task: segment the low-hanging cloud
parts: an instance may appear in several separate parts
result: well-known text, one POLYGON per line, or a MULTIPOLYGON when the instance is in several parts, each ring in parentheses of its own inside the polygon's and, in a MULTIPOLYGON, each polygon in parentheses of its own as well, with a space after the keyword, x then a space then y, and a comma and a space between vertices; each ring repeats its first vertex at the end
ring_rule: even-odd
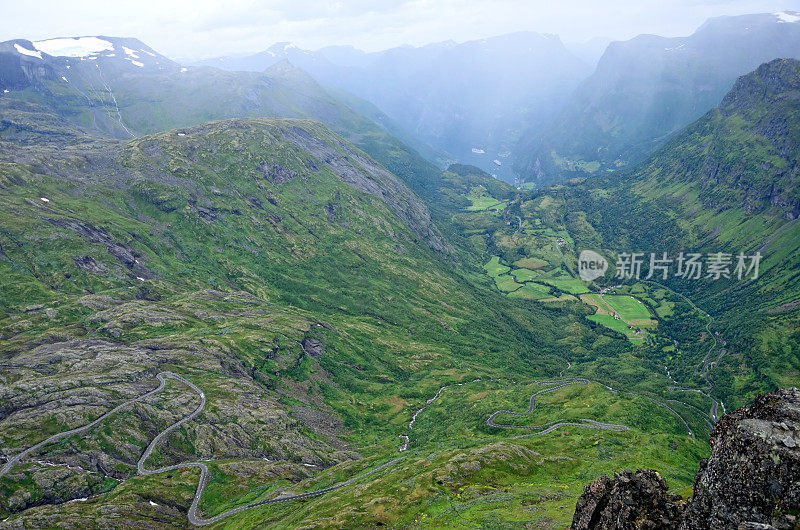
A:
POLYGON ((733 0, 678 0, 667 3, 654 0, 611 0, 603 2, 582 0, 563 0, 557 3, 547 0, 262 0, 231 0, 223 2, 207 0, 140 0, 136 2, 112 3, 96 0, 73 0, 69 2, 37 1, 23 2, 0 0, 2 40, 17 38, 39 39, 60 36, 101 34, 138 37, 163 53, 175 57, 195 58, 260 51, 275 42, 289 41, 306 48, 315 49, 330 45, 349 44, 370 51, 406 44, 418 45, 451 39, 461 41, 524 30, 559 34, 564 41, 582 42, 598 36, 624 40, 640 33, 651 33, 672 36, 689 34, 707 18, 715 16, 800 9, 797 1, 733 0))

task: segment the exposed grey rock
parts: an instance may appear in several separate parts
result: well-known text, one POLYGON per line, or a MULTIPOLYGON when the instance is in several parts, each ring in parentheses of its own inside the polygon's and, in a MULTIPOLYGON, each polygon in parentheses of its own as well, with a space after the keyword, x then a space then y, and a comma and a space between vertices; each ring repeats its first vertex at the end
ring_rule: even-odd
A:
POLYGON ((311 337, 305 337, 302 342, 302 346, 305 353, 309 355, 316 356, 322 355, 325 351, 325 345, 319 340, 315 338, 311 337))
MULTIPOLYGON (((140 277, 147 278, 151 278, 152 274, 144 266, 144 257, 133 249, 113 239, 105 230, 75 219, 46 219, 52 224, 59 227, 66 228, 76 231, 79 235, 92 243, 97 243, 103 245, 107 250, 113 256, 132 273, 140 277)), ((77 258, 84 261, 87 258, 77 258)), ((76 265, 79 261, 75 261, 76 265)))
POLYGON ((790 422, 794 428, 800 419, 800 390, 788 389, 758 396, 752 405, 735 411, 723 417, 712 432, 710 440, 711 453, 708 459, 702 462, 694 483, 694 489, 681 530, 733 528, 743 524, 758 523, 781 529, 798 527, 798 522, 794 515, 800 511, 800 452, 795 441, 800 438, 800 431, 783 429, 782 422, 788 427, 790 422))
POLYGON ((259 166, 259 170, 261 170, 269 181, 276 185, 288 182, 298 176, 298 173, 291 169, 283 167, 276 163, 269 164, 268 162, 264 162, 259 166))
POLYGON ((444 241, 441 235, 433 224, 428 208, 410 189, 397 178, 365 155, 340 142, 337 146, 329 145, 301 127, 291 127, 283 132, 284 138, 313 155, 328 166, 341 180, 360 191, 376 196, 386 202, 395 214, 408 225, 411 230, 434 250, 448 253, 452 251, 452 247, 444 241))
POLYGON ((101 263, 97 261, 90 256, 85 256, 81 257, 77 257, 73 258, 73 261, 78 268, 97 274, 103 274, 107 272, 107 268, 101 263))
POLYGON ((575 530, 602 529, 665 529, 674 528, 685 508, 683 500, 678 496, 668 494, 668 484, 656 471, 639 469, 635 473, 627 470, 610 477, 605 475, 597 479, 586 487, 577 504, 571 528, 575 530))
POLYGON ((711 452, 709 458, 702 461, 694 482, 694 495, 684 504, 679 497, 667 495, 667 483, 653 470, 625 471, 612 477, 603 476, 586 487, 576 506, 572 529, 614 529, 677 528, 687 530, 739 529, 743 530, 800 529, 800 521, 796 514, 800 513, 800 429, 800 391, 794 388, 757 396, 752 405, 725 415, 714 428, 710 438, 711 452))

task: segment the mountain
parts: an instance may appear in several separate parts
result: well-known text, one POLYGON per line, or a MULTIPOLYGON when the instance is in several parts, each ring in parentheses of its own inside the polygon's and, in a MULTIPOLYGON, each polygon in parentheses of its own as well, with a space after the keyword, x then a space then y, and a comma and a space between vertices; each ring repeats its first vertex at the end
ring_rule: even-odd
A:
MULTIPOLYGON (((607 357, 594 350, 583 359, 593 364, 592 377, 613 372, 623 374, 634 365, 649 367, 648 384, 656 384, 655 374, 663 373, 668 379, 657 399, 682 400, 693 394, 700 399, 692 404, 715 421, 725 410, 743 405, 756 394, 795 384, 800 373, 800 274, 797 164, 800 132, 800 61, 777 58, 738 79, 719 105, 678 133, 637 166, 588 178, 574 178, 554 186, 511 191, 468 180, 479 172, 475 168, 453 166, 445 175, 451 195, 456 189, 471 202, 452 218, 474 249, 485 254, 484 272, 507 297, 533 300, 546 307, 557 304, 597 325, 596 330, 629 340, 638 360, 633 362, 623 356, 607 357), (603 255, 607 266, 588 284, 577 273, 587 259, 580 256, 587 249, 603 255), (641 272, 630 279, 621 276, 624 255, 634 253, 641 259, 641 272), (678 276, 691 255, 700 260, 700 273, 678 276)), ((628 385, 645 383, 620 375, 628 385)))
MULTIPOLYGON (((0 430, 3 464, 0 468, 0 527, 114 525, 176 527, 218 516, 235 527, 302 527, 329 520, 330 526, 407 525, 441 513, 441 500, 463 502, 463 491, 500 492, 511 500, 498 505, 493 494, 471 499, 482 508, 468 519, 468 526, 492 525, 491 521, 534 520, 521 501, 537 494, 559 525, 571 517, 564 498, 578 498, 583 484, 573 480, 565 490, 553 471, 569 453, 575 476, 614 471, 621 461, 667 466, 669 480, 686 487, 704 447, 670 411, 648 397, 662 391, 668 379, 631 359, 629 340, 597 328, 553 286, 552 303, 503 294, 483 266, 495 249, 488 236, 495 230, 516 230, 518 190, 473 167, 455 164, 441 173, 370 121, 317 88, 304 72, 281 62, 264 74, 231 74, 210 68, 201 69, 233 84, 256 78, 286 113, 316 112, 356 140, 363 150, 320 122, 294 118, 237 118, 191 124, 128 139, 106 134, 79 116, 96 108, 61 91, 42 70, 67 71, 86 86, 99 69, 120 104, 123 123, 140 129, 191 119, 158 101, 186 99, 180 69, 150 73, 122 58, 119 69, 85 66, 101 58, 62 65, 42 54, 40 69, 19 61, 11 66, 31 83, 0 96, 0 378, 0 430), (543 389, 554 402, 534 412, 525 432, 549 424, 542 436, 516 439, 515 425, 486 423, 495 411, 515 409, 543 389), (547 383, 567 371, 577 379, 564 386, 547 383), (487 491, 487 473, 500 482, 487 491), (518 506, 519 514, 505 515, 508 505, 518 506), (629 395, 608 390, 625 384, 629 395)), ((442 514, 444 525, 463 524, 463 512, 442 514)), ((689 412, 692 429, 704 434, 702 414, 689 412)), ((226 85, 217 94, 235 93, 226 85)))
POLYGON ((698 201, 707 209, 740 208, 752 214, 764 213, 794 220, 800 216, 800 61, 789 59, 777 59, 760 66, 753 72, 739 78, 717 107, 679 133, 637 170, 637 174, 648 175, 648 180, 658 187, 688 185, 696 192, 698 201))
MULTIPOLYGON (((192 454, 217 455, 273 466, 263 459, 282 461, 275 477, 307 476, 309 466, 322 468, 362 458, 341 437, 363 437, 367 449, 378 430, 387 429, 390 451, 407 414, 398 409, 398 425, 371 426, 353 398, 378 383, 377 403, 390 383, 405 394, 418 379, 470 360, 474 343, 492 348, 490 364, 512 363, 508 340, 528 350, 505 316, 482 307, 476 289, 453 272, 432 248, 444 246, 425 204, 396 177, 318 122, 286 119, 234 119, 175 130, 128 141, 90 140, 45 108, 4 97, 2 114, 9 117, 0 147, 2 161, 0 263, 3 274, 0 313, 4 383, 0 418, 5 448, 18 450, 43 436, 38 409, 52 429, 81 424, 122 397, 140 394, 161 370, 177 371, 205 389, 213 407, 204 412, 209 428, 192 431, 190 445, 163 446, 157 460, 186 460, 192 454), (488 342, 474 334, 491 327, 500 333, 488 342), (40 129, 46 141, 36 142, 22 131, 40 129), (466 324, 481 312, 486 323, 466 324), (79 388, 69 400, 60 399, 71 388, 79 388), (38 377, 36 389, 25 385, 38 377)), ((0 508, 6 513, 101 493, 134 474, 142 442, 172 414, 151 402, 138 420, 115 419, 96 443, 73 438, 47 459, 55 466, 26 465, 0 479, 0 508)), ((439 380, 425 382, 419 390, 426 395, 439 380)), ((531 322, 545 318, 523 310, 531 322)), ((167 519, 184 525, 182 514, 167 519)))
POLYGON ((595 37, 584 42, 569 42, 565 43, 565 47, 576 56, 594 68, 596 67, 598 62, 608 46, 614 40, 603 37, 595 37))
MULTIPOLYGON (((486 482, 475 469, 499 475, 516 500, 553 490, 552 468, 537 463, 544 457, 559 465, 563 452, 594 451, 602 431, 610 458, 598 468, 583 456, 572 465, 609 472, 617 458, 652 462, 645 449, 681 440, 681 448, 659 459, 677 470, 695 464, 699 445, 667 411, 640 395, 613 395, 601 383, 574 383, 562 397, 569 405, 558 410, 559 419, 597 418, 618 426, 549 438, 544 446, 534 439, 515 441, 503 429, 484 427, 491 410, 519 406, 520 395, 539 391, 542 378, 555 377, 572 357, 571 370, 578 374, 589 350, 604 360, 619 354, 620 343, 588 327, 582 315, 501 295, 472 264, 482 253, 460 263, 448 258, 447 242, 428 207, 399 178, 319 122, 293 119, 228 119, 125 140, 89 136, 48 107, 14 98, 2 98, 0 145, 0 358, 0 424, 4 462, 0 472, 0 526, 90 526, 113 519, 115 524, 186 527, 187 515, 211 518, 262 500, 271 502, 225 516, 236 527, 298 527, 331 520, 331 526, 410 524, 422 513, 437 513, 440 499, 486 482), (318 493, 298 503, 287 491, 318 493), (200 466, 209 470, 198 490, 200 466), (649 425, 653 418, 664 422, 656 432, 649 425), (371 500, 384 508, 362 511, 371 500)), ((478 225, 479 219, 506 226, 494 213, 466 210, 474 187, 512 198, 517 191, 472 167, 454 166, 427 191, 450 216, 478 225)), ((570 516, 561 497, 545 501, 561 522, 570 516)), ((496 518, 507 508, 490 501, 486 506, 496 518)), ((629 372, 644 380, 644 369, 633 367, 629 372)), ((686 485, 682 471, 669 478, 686 485)), ((568 495, 580 494, 577 482, 568 495)))
POLYGON ((610 44, 592 75, 576 90, 563 110, 544 131, 535 129, 525 134, 516 151, 526 153, 517 163, 517 168, 527 179, 539 182, 552 182, 570 176, 592 174, 600 171, 615 170, 642 159, 669 136, 717 105, 739 76, 753 70, 761 63, 780 57, 800 58, 800 14, 786 13, 711 18, 689 37, 667 38, 651 35, 641 35, 628 41, 610 44))
MULTIPOLYGON (((662 350, 654 361, 670 367, 672 375, 703 378, 724 401, 737 400, 736 395, 751 394, 793 384, 798 371, 800 309, 800 224, 800 182, 797 163, 800 150, 800 60, 776 59, 739 78, 718 106, 679 133, 637 166, 608 175, 574 180, 564 186, 542 190, 542 194, 560 198, 569 216, 581 218, 580 230, 572 234, 577 248, 604 248, 611 254, 638 251, 668 254, 673 260, 680 252, 709 256, 720 252, 730 257, 727 278, 717 281, 670 276, 664 285, 686 296, 711 317, 716 340, 723 346, 700 347, 690 355, 685 344, 679 357, 662 350), (740 256, 760 256, 756 279, 739 278, 734 269, 740 256), (714 380, 708 383, 708 364, 713 364, 714 380)), ((686 331, 686 321, 670 330, 677 342, 686 331)))
POLYGON ((26 99, 52 106, 75 123, 107 135, 129 138, 137 134, 136 128, 121 111, 131 103, 123 98, 117 99, 112 87, 117 80, 158 79, 171 77, 181 73, 181 66, 154 51, 136 39, 101 37, 53 38, 42 41, 13 40, 0 43, 0 87, 4 97, 26 99))
MULTIPOLYGON (((637 511, 626 499, 659 493, 656 509, 669 505, 665 489, 688 495, 719 417, 764 392, 800 381, 800 228, 797 222, 798 60, 774 59, 740 78, 719 104, 631 168, 545 187, 513 187, 475 166, 455 163, 442 172, 390 133, 400 126, 374 105, 317 84, 309 74, 282 59, 262 72, 227 72, 215 68, 132 64, 131 45, 98 37, 67 44, 76 57, 50 56, 27 41, 2 53, 2 78, 18 82, 0 101, 0 528, 184 527, 204 525, 242 528, 375 527, 564 528, 589 479, 625 469, 652 468, 644 477, 622 474, 619 516, 637 511), (758 277, 620 279, 616 261, 627 251, 710 256, 762 255, 758 277), (581 251, 594 249, 607 263, 592 281, 583 281, 581 251), (282 117, 230 116, 273 113, 282 117)), ((726 488, 716 477, 736 461, 777 472, 755 476, 795 479, 760 449, 711 459, 697 484, 726 488)), ((735 492, 695 493, 699 518, 729 504, 735 492)), ((325 51, 359 68, 367 57, 344 47, 325 51)), ((791 427, 770 422, 766 446, 786 440, 791 427)), ((774 496, 755 501, 775 513, 774 496)), ((756 401, 771 411, 778 394, 756 401)))
POLYGON ((0 83, 4 96, 48 105, 70 121, 89 131, 119 138, 129 138, 182 126, 194 125, 214 119, 263 116, 308 117, 319 119, 344 132, 352 133, 348 128, 354 121, 362 127, 371 126, 368 121, 327 94, 308 75, 289 65, 276 64, 265 73, 231 73, 211 68, 183 67, 157 54, 137 40, 106 37, 82 37, 74 39, 55 39, 33 43, 26 41, 8 41, 0 45, 0 83))
POLYGON ((276 44, 264 52, 248 57, 211 59, 202 63, 232 70, 243 69, 261 71, 284 58, 309 72, 323 84, 344 89, 372 103, 416 138, 466 163, 474 164, 511 182, 515 178, 509 167, 515 154, 512 149, 523 130, 531 127, 536 129, 548 120, 582 79, 589 73, 590 67, 567 50, 557 36, 522 32, 458 44, 451 41, 417 47, 401 47, 369 54, 347 47, 326 48, 315 52, 303 50, 286 43, 276 44))
MULTIPOLYGON (((288 42, 280 42, 272 45, 266 50, 258 53, 231 57, 224 56, 206 59, 197 62, 197 65, 206 66, 211 66, 229 71, 250 71, 261 72, 282 61, 287 61, 297 66, 305 69, 310 64, 316 62, 325 63, 327 59, 324 55, 302 49, 288 42)), ((367 55, 363 52, 355 52, 363 56, 367 55)), ((334 63, 330 63, 328 67, 334 67, 334 63)))
POLYGON ((172 62, 137 40, 102 36, 61 39, 33 42, 22 40, 0 43, 0 100, 19 100, 46 106, 51 112, 89 134, 126 139, 176 128, 196 125, 212 120, 245 117, 284 117, 317 119, 356 144, 424 195, 427 180, 436 179, 440 170, 397 136, 401 136, 432 159, 443 159, 444 155, 404 133, 401 127, 375 107, 351 94, 336 89, 334 96, 306 73, 284 60, 278 61, 263 72, 229 72, 211 67, 185 67, 172 62))

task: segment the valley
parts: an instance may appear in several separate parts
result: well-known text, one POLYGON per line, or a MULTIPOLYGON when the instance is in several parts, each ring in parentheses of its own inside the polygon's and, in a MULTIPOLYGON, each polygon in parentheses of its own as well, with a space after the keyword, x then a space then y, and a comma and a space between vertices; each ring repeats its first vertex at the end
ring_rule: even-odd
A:
MULTIPOLYGON (((519 406, 517 392, 536 383, 518 381, 521 374, 557 376, 566 364, 557 351, 544 355, 542 347, 559 340, 588 345, 601 339, 577 314, 549 313, 481 287, 481 274, 453 276, 437 257, 447 252, 422 206, 395 214, 390 204, 417 204, 395 180, 315 123, 299 121, 244 120, 187 128, 122 144, 106 143, 95 155, 102 171, 104 158, 122 156, 128 172, 109 186, 105 179, 70 178, 70 150, 46 154, 61 162, 33 171, 24 163, 9 163, 15 173, 5 182, 4 262, 7 274, 3 347, 15 403, 58 403, 63 391, 87 397, 56 407, 46 421, 49 433, 30 428, 42 421, 22 408, 5 418, 4 447, 16 447, 15 454, 57 435, 33 463, 19 461, 0 478, 9 511, 27 508, 7 520, 36 525, 64 517, 87 521, 110 506, 125 520, 164 516, 179 526, 194 503, 197 521, 274 498, 278 490, 325 493, 259 505, 212 523, 246 526, 255 518, 273 517, 293 526, 305 517, 318 518, 335 504, 360 520, 373 514, 355 509, 365 496, 386 497, 384 473, 394 480, 413 469, 439 470, 441 441, 454 439, 422 411, 408 430, 409 417, 443 386, 481 379, 455 388, 497 394, 457 421, 448 422, 473 450, 508 437, 481 427, 497 408, 519 406), (155 375, 168 370, 191 382, 208 400, 201 411, 194 395, 173 386, 140 402, 136 397, 150 393, 155 375), (409 437, 408 458, 350 485, 347 481, 392 460, 402 442, 399 433, 409 437), (50 265, 41 269, 27 248, 41 255, 43 237, 57 242, 50 265), (545 336, 539 333, 555 317, 571 330, 545 336), (347 239, 356 230, 363 234, 381 218, 375 240, 347 239), (65 498, 53 497, 46 485, 56 479, 65 498), (478 292, 495 300, 490 306, 470 301, 478 292), (294 196, 310 197, 302 209, 289 208, 294 196), (208 478, 198 498, 196 467, 208 478), (33 373, 44 386, 22 390, 33 373), (263 168, 263 152, 278 152, 272 164, 263 168), (275 227, 271 230, 243 230, 243 223, 275 227), (164 166, 183 188, 167 185, 164 166), (363 315, 364 296, 371 300, 372 314, 363 315), (339 275, 331 277, 331 260, 341 264, 339 275), (412 284, 421 290, 412 302, 407 297, 412 284), (131 399, 130 408, 103 416, 131 399), (339 288, 344 281, 352 286, 348 295, 339 288), (367 182, 355 177, 365 171, 372 176, 367 182), (326 261, 314 260, 326 248, 326 261), (164 468, 154 476, 141 471, 164 468), (91 208, 99 200, 110 208, 91 208), (379 264, 382 272, 364 273, 379 264), (302 262, 303 277, 293 273, 302 262)), ((425 487, 414 512, 387 510, 389 518, 421 516, 436 507, 425 500, 453 489, 448 484, 425 487)), ((14 151, 20 162, 42 154, 43 146, 14 151)), ((580 417, 608 423, 608 412, 582 410, 580 417)), ((655 404, 645 399, 633 416, 652 417, 655 404)), ((640 423, 637 436, 656 436, 640 423)), ((571 415, 550 414, 568 425, 571 415)), ((392 503, 406 507, 405 492, 392 503)), ((439 398, 447 402, 451 393, 448 386, 439 398)), ((611 452, 629 450, 623 442, 611 452)))
MULTIPOLYGON (((104 36, 0 42, 0 529, 37 528, 568 528, 587 484, 626 469, 654 469, 671 496, 698 494, 696 475, 715 448, 708 445, 730 423, 723 415, 800 381, 800 180, 800 61, 772 56, 795 48, 800 20, 764 14, 712 19, 689 38, 642 37, 610 44, 594 72, 556 36, 525 32, 486 39, 393 48, 377 53, 327 47, 313 52, 282 43, 258 55, 215 58, 184 66, 135 39, 104 36), (745 41, 723 52, 715 43, 750 24, 745 41), (587 279, 585 250, 603 260, 587 279), (664 118, 658 99, 678 109, 664 118), (652 62, 632 79, 628 67, 652 62), (497 69, 503 60, 529 69, 497 69), (704 60, 721 64, 703 76, 704 60), (738 61, 747 44, 758 52, 738 61), (477 113, 487 96, 498 103, 477 113)), ((768 431, 792 452, 796 427, 777 418, 768 431)))

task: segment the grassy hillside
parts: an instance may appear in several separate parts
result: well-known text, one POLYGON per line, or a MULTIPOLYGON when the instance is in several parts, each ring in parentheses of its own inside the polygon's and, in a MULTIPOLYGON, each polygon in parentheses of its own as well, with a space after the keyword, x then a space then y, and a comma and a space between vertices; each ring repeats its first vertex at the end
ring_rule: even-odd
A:
MULTIPOLYGON (((9 91, 0 91, 0 100, 6 109, 20 105, 19 101, 40 105, 56 116, 91 135, 124 139, 200 124, 213 120, 254 117, 304 118, 318 120, 365 151, 422 194, 429 180, 438 178, 439 169, 397 137, 401 130, 367 102, 338 90, 332 95, 307 74, 284 60, 262 72, 229 72, 209 67, 182 67, 135 40, 102 37, 119 48, 118 53, 97 54, 93 59, 44 56, 42 60, 19 54, 11 44, 34 48, 29 41, 10 41, 0 44, 0 87, 9 91), (142 50, 143 67, 132 66, 121 51, 123 45, 142 50)), ((420 141, 416 145, 432 158, 440 157, 420 141)))
POLYGON ((687 494, 712 424, 724 411, 773 386, 798 384, 798 348, 796 171, 796 125, 798 63, 778 60, 743 78, 725 102, 633 171, 531 191, 512 188, 472 166, 454 165, 442 173, 365 120, 346 123, 355 146, 319 122, 295 119, 231 119, 175 129, 125 141, 88 136, 65 114, 20 99, 0 99, 5 118, 0 126, 0 444, 6 460, 50 437, 103 418, 97 425, 39 448, 0 476, 0 526, 95 526, 111 519, 122 525, 186 526, 202 463, 211 473, 198 501, 203 516, 341 485, 321 495, 262 504, 215 522, 213 527, 307 526, 564 527, 585 484, 598 474, 641 465, 658 469, 677 492, 687 494), (756 282, 622 281, 613 278, 615 256, 627 250, 763 253, 761 273, 756 282), (611 260, 607 277, 585 282, 577 275, 579 251, 596 248, 611 260), (137 471, 137 461, 160 432, 187 416, 149 455, 146 467, 176 466, 149 476, 137 471), (199 389, 172 378, 157 393, 157 373, 176 373, 199 389), (108 417, 101 416, 127 400, 137 400, 108 417))
MULTIPOLYGON (((595 383, 584 392, 547 395, 575 410, 546 408, 530 417, 533 422, 589 417, 631 426, 622 434, 557 432, 516 442, 484 423, 494 409, 523 407, 524 395, 565 370, 569 358, 575 376, 597 371, 587 352, 611 358, 625 349, 590 327, 583 315, 501 295, 467 262, 455 264, 426 206, 393 175, 317 122, 292 120, 231 120, 166 132, 124 143, 86 139, 57 118, 29 107, 6 126, 2 165, 0 237, 0 348, 4 361, 0 432, 6 457, 53 435, 85 424, 120 403, 154 389, 156 372, 172 370, 199 386, 207 397, 206 409, 155 449, 152 466, 208 459, 212 476, 200 504, 205 516, 276 494, 276 489, 306 491, 341 481, 397 455, 403 435, 410 436, 408 458, 387 473, 307 502, 289 502, 240 514, 220 525, 253 526, 264 520, 290 526, 326 519, 360 525, 377 519, 411 524, 414 518, 438 516, 452 502, 484 502, 461 489, 467 484, 503 490, 512 499, 541 494, 544 513, 532 516, 497 503, 489 520, 541 520, 557 526, 569 517, 571 500, 594 467, 553 477, 546 465, 535 480, 525 477, 541 458, 557 464, 564 453, 579 463, 578 450, 604 450, 604 470, 621 465, 619 458, 647 459, 656 446, 670 452, 676 487, 686 488, 703 445, 679 426, 667 434, 648 418, 671 414, 643 395, 618 397, 638 402, 637 407, 604 408, 606 388, 595 383), (457 480, 436 478, 452 463, 478 458, 489 475, 457 480), (22 146, 25 119, 50 121, 54 142, 22 146), (408 421, 443 386, 461 383, 441 393, 447 422, 423 412, 412 430, 408 421), (457 404, 462 399, 477 406, 467 411, 457 404)), ((197 406, 196 397, 179 383, 170 382, 164 392, 111 416, 91 431, 49 444, 0 478, 0 508, 11 524, 91 524, 110 513, 132 525, 151 520, 182 527, 197 477, 191 469, 149 477, 134 476, 136 459, 156 434, 197 406)), ((512 199, 513 189, 457 166, 437 183, 452 192, 446 203, 469 205, 473 183, 512 199)), ((631 378, 642 380, 646 369, 629 356, 631 378)), ((615 385, 608 372, 593 375, 615 385)), ((442 526, 459 524, 446 513, 442 526)), ((467 520, 484 520, 481 508, 467 520)), ((503 215, 497 210, 468 215, 503 215)))
MULTIPOLYGON (((800 291, 797 214, 798 86, 800 63, 793 60, 776 60, 741 78, 720 105, 669 142, 642 165, 617 177, 574 182, 545 192, 587 223, 580 231, 572 232, 577 248, 606 248, 611 257, 622 251, 666 252, 673 257, 680 251, 708 254, 720 252, 731 254, 730 278, 691 280, 672 277, 663 283, 684 295, 713 317, 714 337, 705 332, 704 347, 680 361, 670 350, 662 352, 656 359, 673 362, 673 374, 684 364, 702 365, 708 353, 710 339, 719 340, 722 347, 710 360, 723 355, 714 367, 713 388, 716 395, 737 404, 750 395, 780 386, 795 385, 798 378, 798 295, 800 291), (740 282, 734 271, 737 254, 762 255, 758 279, 740 282)), ((689 323, 668 324, 663 331, 685 345, 689 323)), ((656 308, 656 315, 669 312, 679 319, 676 308, 656 308)))

